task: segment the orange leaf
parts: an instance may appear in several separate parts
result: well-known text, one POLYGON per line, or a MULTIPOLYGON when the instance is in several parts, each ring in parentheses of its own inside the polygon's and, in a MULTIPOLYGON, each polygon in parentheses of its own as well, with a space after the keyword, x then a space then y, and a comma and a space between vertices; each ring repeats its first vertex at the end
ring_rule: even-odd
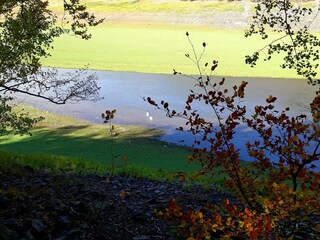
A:
POLYGON ((244 208, 246 209, 244 210, 247 215, 250 216, 254 216, 255 214, 251 212, 248 208, 244 208))
POLYGON ((202 219, 203 217, 203 213, 199 211, 196 211, 196 214, 195 214, 198 219, 202 219))

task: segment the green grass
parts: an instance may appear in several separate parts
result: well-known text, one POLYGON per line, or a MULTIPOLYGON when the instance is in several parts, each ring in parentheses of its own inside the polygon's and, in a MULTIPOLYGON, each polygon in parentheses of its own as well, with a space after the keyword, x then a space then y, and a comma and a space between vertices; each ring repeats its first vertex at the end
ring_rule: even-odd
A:
MULTIPOLYGON (((19 171, 20 167, 29 166, 37 170, 41 170, 57 172, 61 171, 70 172, 74 172, 80 174, 96 174, 101 176, 110 173, 112 170, 111 164, 80 159, 62 156, 47 154, 20 154, 12 152, 0 151, 0 169, 14 171, 19 171)), ((164 169, 155 169, 138 166, 128 163, 128 164, 116 167, 114 173, 115 175, 122 174, 131 177, 141 177, 161 181, 169 181, 178 180, 175 173, 164 169)), ((214 176, 216 177, 208 176, 202 176, 195 179, 190 173, 185 180, 186 186, 191 183, 195 183, 211 189, 214 186, 219 188, 224 182, 224 175, 214 176)))
MULTIPOLYGON (((172 73, 172 69, 188 74, 197 74, 196 66, 183 55, 186 53, 192 54, 191 49, 185 34, 185 30, 189 31, 198 52, 202 50, 202 41, 208 44, 206 52, 204 56, 204 61, 210 62, 215 59, 219 61, 219 66, 215 73, 217 75, 224 76, 259 77, 269 77, 286 78, 297 77, 294 71, 284 70, 279 67, 281 58, 276 57, 270 62, 260 61, 257 67, 253 68, 245 64, 244 56, 262 47, 266 43, 256 38, 245 38, 242 31, 211 30, 201 29, 163 26, 153 27, 134 25, 130 26, 116 25, 106 25, 91 29, 93 36, 92 40, 86 41, 69 36, 64 36, 56 40, 52 58, 43 60, 44 65, 66 68, 80 68, 89 63, 89 69, 136 72, 159 73, 172 73)), ((272 35, 270 40, 276 37, 276 35, 272 35)))
MULTIPOLYGON (((260 61, 257 67, 253 68, 245 64, 245 55, 251 54, 273 40, 278 36, 273 34, 268 40, 263 41, 258 38, 244 38, 244 31, 238 30, 214 30, 209 26, 177 26, 168 23, 163 25, 158 24, 126 23, 128 25, 121 24, 121 16, 118 23, 108 23, 108 13, 124 13, 128 14, 151 13, 179 13, 187 15, 194 12, 199 13, 202 17, 207 13, 214 14, 215 11, 223 12, 230 11, 242 12, 247 1, 166 1, 138 0, 134 1, 126 0, 113 1, 97 0, 85 0, 89 10, 101 17, 106 17, 105 23, 101 26, 90 30, 93 35, 93 39, 85 41, 69 36, 64 36, 56 40, 52 58, 43 60, 44 65, 65 68, 80 68, 88 64, 90 69, 103 70, 136 72, 157 73, 172 73, 172 69, 188 74, 197 74, 194 64, 184 58, 184 54, 192 52, 185 36, 185 31, 189 31, 196 46, 201 46, 203 41, 208 43, 205 61, 219 60, 220 65, 216 72, 217 75, 247 77, 266 77, 287 78, 298 77, 293 70, 284 70, 280 68, 281 57, 274 57, 271 62, 260 61)), ((62 4, 60 0, 50 0, 50 5, 54 11, 61 11, 62 4)), ((309 6, 315 2, 308 2, 309 6)))
MULTIPOLYGON (((32 136, 9 136, 0 138, 0 164, 6 165, 9 160, 16 159, 18 164, 26 164, 38 168, 48 168, 53 170, 62 169, 73 170, 79 172, 91 172, 99 174, 110 172, 111 168, 111 157, 110 150, 111 144, 108 125, 94 124, 90 122, 78 120, 77 119, 40 110, 26 105, 24 106, 19 105, 14 109, 17 111, 25 111, 29 112, 31 116, 42 116, 46 119, 38 124, 32 131, 32 136)), ((164 143, 149 137, 158 137, 162 132, 155 129, 147 129, 142 127, 130 126, 126 127, 115 125, 115 131, 117 135, 114 139, 114 149, 115 155, 121 156, 115 160, 116 173, 124 173, 130 176, 140 176, 155 179, 173 179, 173 175, 178 171, 185 171, 191 173, 199 169, 199 164, 186 164, 186 158, 190 153, 190 149, 173 145, 164 143), (127 162, 123 161, 122 155, 127 156, 127 162)), ((223 176, 219 175, 214 178, 208 177, 197 180, 200 183, 209 183, 212 181, 216 183, 223 183, 223 176)))
MULTIPOLYGON (((23 153, 40 153, 51 154, 84 159, 97 162, 110 163, 111 159, 110 151, 111 145, 109 130, 109 125, 94 124, 87 121, 82 121, 69 117, 39 111, 39 110, 25 106, 26 111, 33 112, 31 114, 44 116, 46 120, 38 124, 32 131, 32 136, 15 136, 1 137, 0 142, 1 150, 23 153)), ((167 144, 150 138, 159 136, 162 132, 158 130, 132 126, 115 126, 115 131, 118 135, 114 139, 114 149, 115 155, 126 155, 129 162, 134 165, 153 168, 164 169, 171 171, 191 171, 197 169, 198 166, 186 164, 186 156, 190 154, 189 149, 167 144)), ((121 157, 116 161, 122 164, 121 157)))
MULTIPOLYGON (((203 2, 195 1, 164 2, 144 1, 128 1, 123 0, 115 1, 107 1, 87 0, 86 3, 89 10, 98 13, 164 13, 174 13, 181 14, 200 13, 216 11, 222 12, 231 11, 235 11, 240 12, 244 9, 241 2, 236 1, 232 2, 226 1, 203 2)), ((60 0, 50 0, 51 10, 58 12, 62 12, 62 5, 60 0)))

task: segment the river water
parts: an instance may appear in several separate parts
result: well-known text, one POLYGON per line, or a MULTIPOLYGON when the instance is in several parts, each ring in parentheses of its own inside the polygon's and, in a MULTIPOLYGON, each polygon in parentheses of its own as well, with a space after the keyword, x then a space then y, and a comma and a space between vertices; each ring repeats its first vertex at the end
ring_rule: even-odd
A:
MULTIPOLYGON (((174 129, 185 124, 185 120, 177 118, 166 118, 165 112, 157 110, 142 99, 149 96, 157 102, 163 100, 169 103, 171 108, 177 111, 182 110, 190 89, 194 89, 195 82, 193 79, 182 76, 161 74, 151 74, 103 71, 95 71, 94 73, 99 77, 98 83, 101 88, 100 94, 103 99, 96 102, 82 102, 57 106, 37 98, 24 97, 20 98, 20 101, 30 104, 41 109, 76 117, 82 119, 89 120, 96 123, 101 123, 101 113, 108 109, 116 109, 117 111, 114 123, 126 125, 139 125, 147 127, 163 129, 165 133, 161 138, 162 141, 171 142, 178 144, 191 145, 193 139, 190 134, 178 132, 174 129)), ((277 106, 279 110, 290 107, 290 114, 295 115, 303 113, 307 115, 309 104, 313 98, 317 87, 309 86, 306 81, 299 79, 245 78, 226 77, 226 86, 230 88, 234 85, 246 80, 248 83, 246 90, 246 95, 244 103, 251 112, 255 105, 265 103, 265 98, 271 95, 278 97, 277 106)), ((235 142, 241 149, 245 149, 245 142, 256 137, 254 133, 245 127, 241 127, 238 131, 235 142)), ((213 115, 212 111, 205 106, 198 104, 194 107, 199 110, 204 117, 214 121, 213 115)), ((241 157, 248 158, 244 150, 241 157)), ((215 77, 215 81, 220 81, 222 77, 215 77)))

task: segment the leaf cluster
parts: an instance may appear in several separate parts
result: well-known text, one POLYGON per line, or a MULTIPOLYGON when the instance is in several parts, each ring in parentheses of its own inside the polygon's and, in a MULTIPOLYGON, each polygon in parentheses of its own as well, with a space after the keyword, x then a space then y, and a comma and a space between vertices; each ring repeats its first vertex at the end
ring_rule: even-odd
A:
POLYGON ((3 136, 11 134, 15 134, 19 135, 30 134, 29 131, 33 126, 36 123, 42 120, 44 119, 42 117, 34 118, 29 117, 27 113, 22 112, 24 113, 17 114, 13 112, 12 107, 6 103, 12 99, 9 97, 1 97, 0 95, 0 114, 1 112, 0 119, 0 137, 3 136))
MULTIPOLYGON (((246 31, 245 36, 248 37, 259 34, 264 41, 269 37, 268 30, 279 33, 280 37, 272 40, 266 45, 252 54, 246 56, 245 62, 253 67, 254 67, 261 56, 262 53, 264 61, 271 60, 275 54, 282 54, 283 58, 282 68, 294 69, 298 75, 308 79, 309 84, 320 84, 320 80, 317 77, 317 72, 319 56, 319 51, 320 41, 317 36, 314 35, 309 32, 309 28, 313 21, 307 24, 303 22, 308 16, 313 14, 313 9, 293 5, 291 0, 267 0, 259 2, 255 8, 255 14, 250 28, 246 31)), ((314 13, 316 18, 318 13, 314 13)))

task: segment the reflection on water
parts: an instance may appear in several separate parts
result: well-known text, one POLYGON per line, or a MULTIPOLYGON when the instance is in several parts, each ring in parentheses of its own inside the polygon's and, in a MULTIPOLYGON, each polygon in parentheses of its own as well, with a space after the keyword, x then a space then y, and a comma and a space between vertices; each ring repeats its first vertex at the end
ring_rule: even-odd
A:
MULTIPOLYGON (((166 133, 160 140, 182 144, 190 145, 193 141, 190 135, 175 131, 176 127, 184 126, 185 122, 183 119, 175 118, 170 119, 166 117, 164 112, 155 109, 142 99, 149 96, 156 101, 166 100, 170 105, 170 109, 182 110, 187 96, 190 89, 194 88, 194 80, 186 77, 160 74, 150 74, 117 72, 97 71, 96 73, 99 79, 99 84, 101 88, 101 96, 104 99, 97 102, 82 102, 74 104, 68 104, 60 106, 49 103, 43 100, 26 96, 19 98, 23 101, 41 109, 72 116, 82 119, 89 120, 97 123, 101 123, 101 113, 108 109, 118 109, 114 123, 129 125, 140 125, 148 127, 164 129, 166 133)), ((309 85, 304 80, 294 79, 242 78, 236 78, 226 77, 226 86, 231 88, 233 85, 238 84, 245 80, 249 82, 246 91, 245 101, 243 102, 250 112, 256 104, 264 104, 264 99, 270 95, 278 97, 277 105, 279 110, 289 107, 292 115, 303 113, 307 113, 308 107, 312 99, 317 88, 309 85)), ((242 149, 246 141, 255 137, 254 133, 245 128, 241 128, 237 134, 235 141, 242 149)), ((208 107, 197 104, 194 108, 199 110, 204 117, 214 120, 212 112, 208 107)), ((221 80, 221 77, 216 77, 217 82, 221 80)))

